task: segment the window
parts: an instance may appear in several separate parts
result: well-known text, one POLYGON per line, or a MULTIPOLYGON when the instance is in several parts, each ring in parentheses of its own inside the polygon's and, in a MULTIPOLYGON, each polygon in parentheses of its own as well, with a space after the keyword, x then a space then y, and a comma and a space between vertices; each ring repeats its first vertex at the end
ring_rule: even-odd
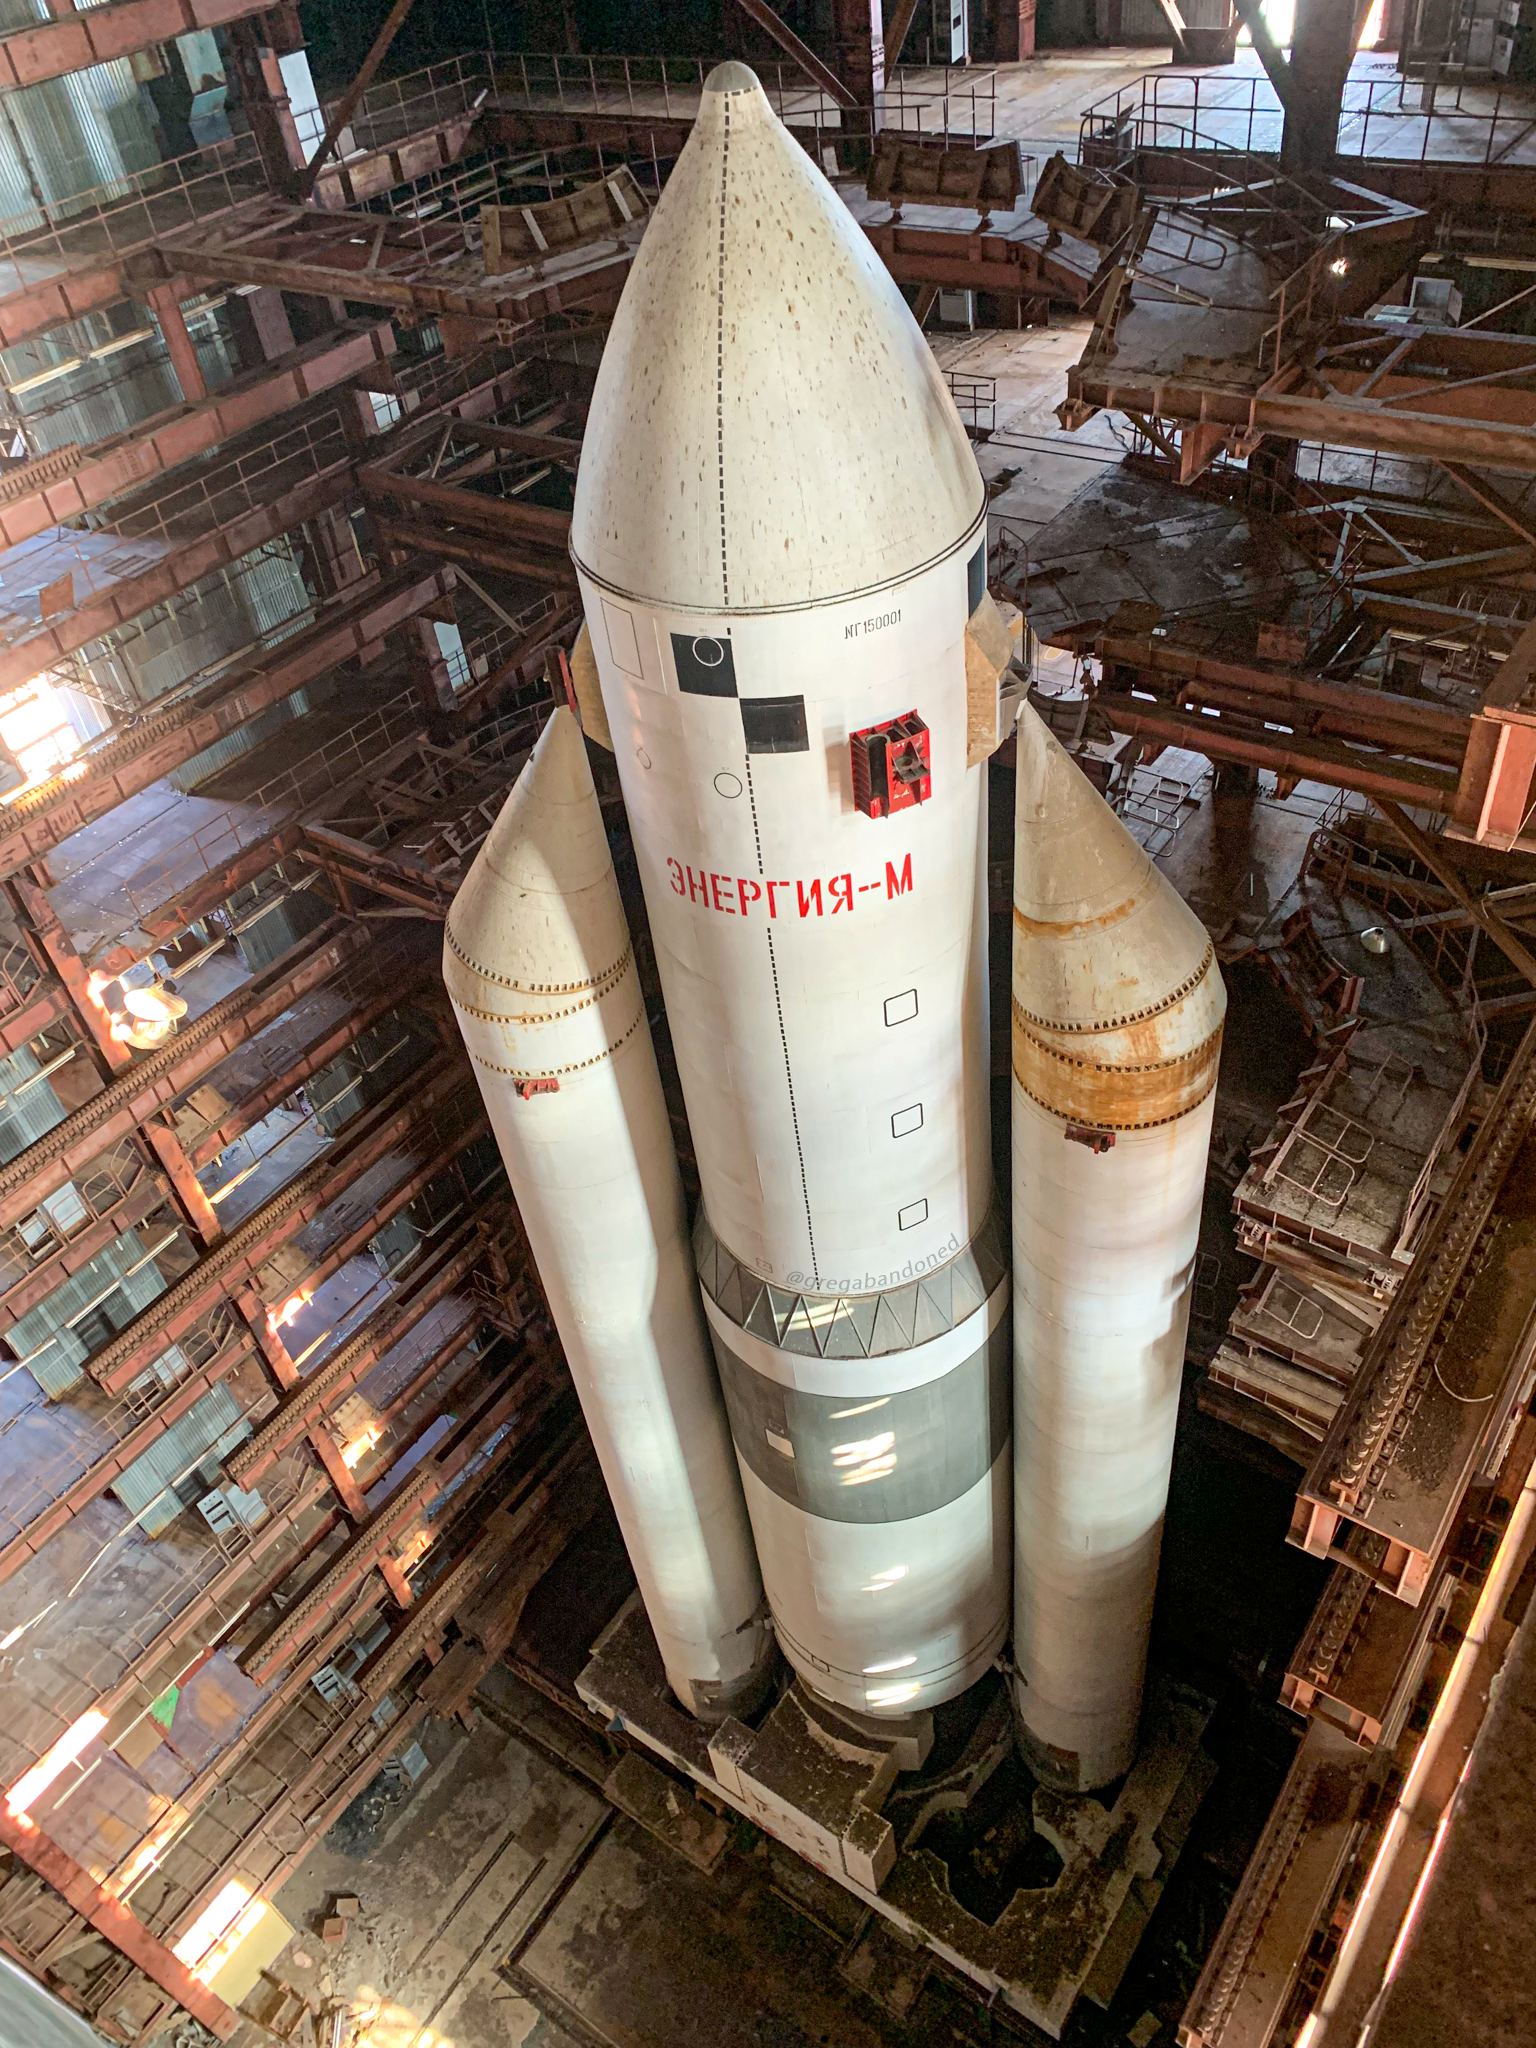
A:
POLYGON ((763 698, 742 698, 741 707, 746 747, 749 754, 790 753, 808 751, 807 724, 803 696, 763 698))

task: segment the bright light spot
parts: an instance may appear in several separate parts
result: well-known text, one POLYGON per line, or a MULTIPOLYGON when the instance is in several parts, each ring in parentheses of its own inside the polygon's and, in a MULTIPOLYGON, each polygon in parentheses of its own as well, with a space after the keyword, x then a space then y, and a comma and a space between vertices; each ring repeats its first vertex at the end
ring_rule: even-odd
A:
POLYGON ((886 1396, 855 1407, 833 1412, 831 1419, 847 1419, 879 1409, 888 1404, 890 1397, 886 1396))
POLYGON ((894 1447, 894 1432, 882 1432, 873 1437, 833 1446, 831 1455, 834 1466, 840 1469, 863 1463, 871 1457, 882 1455, 894 1447))
POLYGON ((376 1445, 382 1433, 382 1424, 372 1424, 367 1427, 341 1449, 342 1461, 350 1471, 376 1445))
POLYGON ((187 1005, 184 999, 156 983, 148 986, 125 991, 123 1000, 125 1009, 130 1017, 158 1023, 186 1015, 187 1005))
POLYGON ((313 1297, 309 1289, 301 1289, 286 1300, 278 1310, 268 1310, 267 1318, 269 1328, 274 1334, 293 1321, 313 1297))
POLYGON ((0 1652, 7 1650, 31 1628, 47 1616, 58 1603, 54 1600, 29 1620, 11 1629, 0 1641, 0 1652))
POLYGON ((226 1929, 195 1965, 193 1975, 201 1982, 209 1985, 249 1935, 253 1933, 271 1909, 265 1898, 251 1898, 226 1929))
POLYGON ((105 1005, 102 1000, 101 991, 108 981, 117 978, 101 969, 91 970, 87 978, 87 996, 90 1001, 105 1012, 105 1005))
POLYGON ((174 1947, 173 1952, 179 1961, 191 1967, 202 1960, 242 1913, 252 1898, 252 1887, 238 1878, 231 1878, 215 1895, 174 1947))
POLYGON ((878 1707, 895 1706, 908 1702, 920 1692, 922 1686, 917 1682, 907 1682, 883 1687, 866 1688, 866 1700, 869 1705, 878 1707))
POLYGON ((831 1454, 833 1466, 843 1474, 841 1482, 844 1486, 864 1483, 887 1475, 897 1464, 894 1432, 882 1432, 870 1438, 833 1446, 831 1454))
POLYGON ((83 1714, 52 1746, 35 1765, 14 1783, 6 1797, 6 1810, 12 1818, 28 1817, 27 1808, 81 1753, 106 1725, 107 1716, 93 1708, 83 1714))
POLYGON ((865 1583, 862 1590, 873 1592, 884 1590, 897 1583, 907 1575, 908 1569, 905 1565, 896 1565, 873 1575, 871 1580, 865 1583))
POLYGON ((914 1653, 882 1662, 871 1666, 863 1667, 864 1675, 875 1675, 892 1672, 910 1667, 917 1661, 916 1654, 914 1653))
POLYGON ((1346 274, 1349 266, 1346 258, 1340 257, 1333 260, 1328 267, 1332 275, 1341 276, 1346 274))
POLYGON ((67 699, 44 674, 11 691, 0 694, 0 744, 13 758, 21 773, 12 786, 2 790, 5 802, 60 775, 61 771, 73 780, 85 770, 86 763, 73 761, 83 741, 70 718, 67 699))

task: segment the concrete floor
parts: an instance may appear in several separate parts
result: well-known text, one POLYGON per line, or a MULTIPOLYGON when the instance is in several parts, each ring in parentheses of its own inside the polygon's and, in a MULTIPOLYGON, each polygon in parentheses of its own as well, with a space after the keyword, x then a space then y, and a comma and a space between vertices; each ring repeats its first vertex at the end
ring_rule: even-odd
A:
POLYGON ((433 1769, 398 1807, 364 1793, 273 1901, 297 1934, 271 1974, 329 2011, 340 2000, 352 2019, 355 2048, 568 2048, 571 2038, 501 1976, 501 1965, 532 1937, 567 1885, 580 1873, 609 1820, 609 1810, 596 1794, 485 1719, 470 1735, 453 1724, 431 1723, 424 1743, 433 1769), (362 1907, 342 1943, 332 1947, 317 1932, 336 1894, 357 1895, 362 1907))

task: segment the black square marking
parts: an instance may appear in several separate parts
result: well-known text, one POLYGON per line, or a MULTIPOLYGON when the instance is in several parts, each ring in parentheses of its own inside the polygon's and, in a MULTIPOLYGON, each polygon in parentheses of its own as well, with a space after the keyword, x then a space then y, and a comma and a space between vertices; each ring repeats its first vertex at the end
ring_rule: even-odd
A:
POLYGON ((678 687, 682 693, 718 697, 734 697, 738 694, 730 640, 706 636, 692 636, 674 633, 671 637, 678 687))
POLYGON ((968 605, 967 616, 972 617, 986 592, 987 546, 985 539, 967 564, 968 589, 967 594, 968 605))
POLYGON ((748 754, 795 753, 809 750, 806 715, 803 696, 763 698, 744 698, 740 700, 746 747, 748 754))

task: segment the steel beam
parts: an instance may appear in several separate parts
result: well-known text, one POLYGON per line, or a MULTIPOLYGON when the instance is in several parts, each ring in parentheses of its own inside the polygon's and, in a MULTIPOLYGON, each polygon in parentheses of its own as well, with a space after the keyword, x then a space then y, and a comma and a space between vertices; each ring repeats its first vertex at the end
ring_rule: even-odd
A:
POLYGON ((568 555, 554 551, 520 551, 480 534, 452 532, 443 524, 434 525, 426 520, 376 516, 376 527, 381 544, 408 554, 432 550, 442 559, 525 579, 553 588, 576 590, 576 576, 568 555))
MULTIPOLYGON (((488 1391, 479 1412, 469 1418, 448 1449, 434 1456, 385 1503, 371 1522, 344 1547, 321 1578, 250 1645, 242 1656, 242 1669, 256 1684, 265 1684, 282 1663, 312 1637, 328 1616, 361 1586, 417 1514, 424 1513, 509 1417, 533 1396, 534 1418, 544 1412, 549 1400, 550 1359, 543 1355, 506 1384, 497 1383, 488 1391)), ((509 1434, 499 1449, 499 1457, 509 1456, 523 1438, 509 1434)))
POLYGON ((73 7, 61 7, 56 17, 0 34, 0 91, 32 86, 167 43, 198 29, 210 30, 262 10, 255 0, 106 0, 104 4, 77 13, 73 7))
POLYGON ((1470 722, 1467 715, 1436 705, 1296 670, 1270 668, 1220 659, 1170 639, 1068 630, 1053 638, 1076 649, 1085 639, 1101 663, 1134 669, 1150 688, 1169 682, 1184 686, 1179 695, 1253 713, 1263 719, 1283 719, 1306 736, 1347 740, 1459 768, 1467 745, 1470 722))
POLYGON ((408 1079, 350 1125, 339 1140, 261 1208, 243 1222, 87 1362, 89 1371, 108 1392, 117 1393, 168 1346, 186 1333, 210 1307, 236 1293, 243 1282, 256 1279, 265 1262, 416 1126, 465 1086, 462 1063, 445 1055, 408 1079))
POLYGON ((1211 717, 1187 714, 1101 689, 1094 701, 1115 730, 1143 737, 1161 747, 1185 748, 1215 760, 1231 761, 1270 771, 1285 779, 1311 780, 1443 814, 1450 812, 1456 799, 1457 778, 1437 768, 1298 733, 1274 732, 1224 716, 1211 717))
POLYGON ((1530 1333, 1536 1306, 1527 1219, 1496 1204, 1536 1114, 1536 1026, 1527 1031, 1411 1266, 1352 1378, 1350 1389, 1298 1493, 1290 1541, 1376 1578, 1394 1595, 1416 1606, 1426 1590, 1472 1475, 1486 1465, 1512 1410, 1530 1396, 1530 1333), (1342 1547, 1341 1531, 1351 1523, 1381 1538, 1375 1567, 1342 1547))
POLYGON ((327 509, 348 503, 355 490, 351 461, 343 460, 329 465, 278 494, 269 503, 254 506, 224 525, 195 539, 171 545, 150 567, 116 580, 67 611, 53 614, 0 649, 0 694, 18 687, 104 634, 129 623, 152 604, 173 595, 327 509))
POLYGON ((793 62, 799 65, 809 79, 831 98, 835 104, 846 110, 856 110, 860 104, 857 94, 825 64, 795 33, 766 0, 738 0, 742 12, 766 33, 793 62))
POLYGON ((395 0, 355 76, 330 110, 323 137, 305 169, 298 174, 295 187, 301 197, 310 197, 320 170, 335 153, 339 139, 348 126, 356 109, 414 4, 416 0, 395 0))
POLYGON ((12 1009, 0 1017, 0 1056, 9 1055, 72 1012, 73 1007, 68 991, 57 978, 49 978, 40 984, 12 1009))
POLYGON ((153 416, 127 432, 92 442, 81 460, 64 474, 0 504, 0 548, 7 548, 109 502, 113 498, 351 378, 389 356, 394 346, 392 326, 386 322, 354 320, 221 386, 211 395, 153 416))
POLYGON ((371 502, 381 497, 413 506, 422 505, 461 525, 500 541, 564 551, 569 546, 571 513, 515 500, 500 499, 455 485, 450 479, 421 478, 378 463, 358 465, 357 479, 366 499, 371 502))
POLYGON ((0 1584, 7 1580, 43 1548, 47 1541, 109 1488, 132 1462, 155 1444, 172 1424, 181 1418, 202 1395, 233 1372, 253 1350, 252 1339, 241 1337, 181 1383, 149 1417, 94 1463, 0 1549, 0 1584))
POLYGON ((321 611, 313 623, 271 649, 257 650, 164 713, 149 713, 122 735, 100 741, 64 772, 17 796, 0 818, 0 877, 14 875, 120 804, 348 658, 363 656, 394 628, 443 599, 453 584, 452 572, 417 558, 381 580, 375 574, 321 611))
POLYGON ((358 923, 335 919, 288 950, 248 983, 205 1012, 164 1048, 131 1067, 0 1170, 0 1229, 8 1229, 69 1180, 112 1143, 131 1134, 150 1116, 193 1088, 226 1057, 370 945, 372 936, 358 923))
POLYGON ((124 258, 124 276, 139 293, 176 274, 231 284, 263 284, 320 297, 337 297, 414 315, 472 322, 508 341, 548 314, 575 309, 610 310, 616 305, 633 254, 627 246, 620 254, 587 253, 578 266, 541 278, 524 274, 490 280, 446 223, 423 230, 367 212, 350 215, 265 198, 223 216, 223 227, 199 223, 124 258), (387 232, 376 256, 369 256, 381 225, 387 232))
POLYGON ((82 1268, 124 1233, 142 1224, 155 1209, 170 1200, 170 1188, 163 1177, 145 1167, 127 1196, 33 1268, 0 1297, 0 1336, 51 1294, 64 1279, 82 1268))
POLYGON ((380 993, 304 1045, 282 1072, 242 1099, 192 1146, 187 1156, 193 1168, 200 1171, 246 1131, 258 1123, 306 1081, 312 1078, 377 1023, 411 999, 426 983, 422 976, 380 993))
POLYGON ((110 1898, 99 1884, 25 1815, 13 1816, 0 1804, 0 1842, 55 1891, 132 1964, 220 2040, 229 2040, 239 2023, 239 2015, 204 1986, 121 1902, 110 1898))
MULTIPOLYGON (((368 1318, 360 1330, 324 1361, 283 1400, 274 1414, 226 1462, 226 1470, 243 1485, 252 1484, 350 1389, 354 1387, 430 1313, 467 1275, 485 1251, 484 1241, 473 1225, 467 1225, 415 1276, 368 1318)), ((468 1341, 467 1333, 455 1339, 457 1349, 468 1341)))

